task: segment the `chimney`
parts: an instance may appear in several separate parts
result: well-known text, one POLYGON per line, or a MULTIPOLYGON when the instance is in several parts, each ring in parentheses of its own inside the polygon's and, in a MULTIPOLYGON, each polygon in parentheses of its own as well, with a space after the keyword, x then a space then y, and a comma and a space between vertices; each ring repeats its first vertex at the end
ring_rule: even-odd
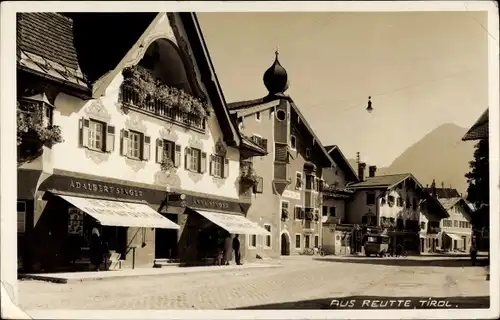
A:
POLYGON ((441 186, 443 190, 444 188, 444 182, 441 182, 441 186))
POLYGON ((432 191, 432 196, 435 198, 437 198, 436 186, 435 179, 433 179, 433 181, 431 185, 432 191))
POLYGON ((360 181, 364 181, 364 171, 366 167, 366 163, 358 163, 358 177, 360 181))
POLYGON ((376 166, 372 165, 373 166, 369 166, 369 177, 375 177, 375 175, 377 168, 376 166))

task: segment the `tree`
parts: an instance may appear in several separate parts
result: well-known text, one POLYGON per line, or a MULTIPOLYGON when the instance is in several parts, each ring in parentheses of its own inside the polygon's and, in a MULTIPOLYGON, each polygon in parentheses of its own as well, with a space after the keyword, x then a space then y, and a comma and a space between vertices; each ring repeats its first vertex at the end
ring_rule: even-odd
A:
POLYGON ((467 196, 467 200, 472 203, 473 203, 477 211, 473 218, 473 225, 478 228, 489 225, 489 210, 487 209, 489 204, 489 151, 488 140, 484 139, 479 141, 475 146, 474 159, 469 162, 471 171, 465 174, 468 183, 467 196))
POLYGON ((489 153, 488 140, 481 140, 475 145, 474 160, 469 162, 471 171, 465 174, 465 176, 469 185, 467 191, 467 200, 474 204, 476 208, 489 204, 489 153))

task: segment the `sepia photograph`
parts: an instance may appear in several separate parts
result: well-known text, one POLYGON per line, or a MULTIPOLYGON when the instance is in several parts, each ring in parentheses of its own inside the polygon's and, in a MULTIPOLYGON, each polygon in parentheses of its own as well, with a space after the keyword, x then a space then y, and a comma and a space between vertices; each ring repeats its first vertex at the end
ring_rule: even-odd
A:
POLYGON ((499 167, 499 24, 497 3, 488 1, 300 2, 99 2, 35 2, 2 3, 1 118, 1 223, 2 319, 221 318, 436 318, 445 319, 498 318, 499 314, 499 167))

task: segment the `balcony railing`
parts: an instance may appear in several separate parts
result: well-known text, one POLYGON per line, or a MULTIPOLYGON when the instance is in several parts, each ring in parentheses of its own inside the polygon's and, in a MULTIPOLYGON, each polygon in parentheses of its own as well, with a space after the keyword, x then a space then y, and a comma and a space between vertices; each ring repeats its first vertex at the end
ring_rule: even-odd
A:
POLYGON ((159 101, 140 102, 139 94, 128 87, 121 87, 121 102, 130 108, 148 114, 153 115, 161 119, 171 121, 200 130, 204 131, 206 126, 204 118, 195 113, 191 113, 182 111, 178 108, 168 105, 159 101))
POLYGON ((427 233, 432 234, 438 233, 441 232, 441 228, 439 227, 430 227, 427 229, 427 233))

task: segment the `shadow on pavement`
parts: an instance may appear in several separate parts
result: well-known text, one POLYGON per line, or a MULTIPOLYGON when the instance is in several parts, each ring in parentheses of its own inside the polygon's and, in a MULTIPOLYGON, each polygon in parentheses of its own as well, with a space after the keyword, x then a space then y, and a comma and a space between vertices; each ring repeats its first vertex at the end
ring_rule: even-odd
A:
POLYGON ((348 296, 346 297, 337 297, 289 302, 254 306, 231 309, 234 310, 271 309, 328 309, 345 310, 368 309, 464 309, 486 309, 490 307, 490 296, 446 297, 398 297, 376 296, 348 296))
POLYGON ((354 257, 350 258, 317 258, 314 260, 341 263, 351 263, 364 264, 381 265, 398 266, 421 267, 480 267, 487 264, 487 259, 478 259, 475 266, 472 265, 470 258, 426 259, 415 259, 411 257, 403 258, 392 258, 384 257, 386 258, 372 257, 354 257))

